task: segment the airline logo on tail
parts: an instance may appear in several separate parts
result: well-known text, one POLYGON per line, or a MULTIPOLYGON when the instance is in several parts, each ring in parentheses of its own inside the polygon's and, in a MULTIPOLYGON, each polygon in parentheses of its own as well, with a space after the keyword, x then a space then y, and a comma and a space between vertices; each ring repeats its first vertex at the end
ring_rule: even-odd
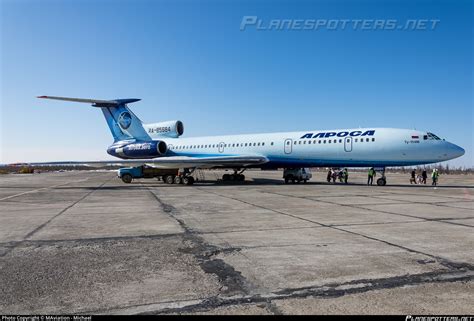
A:
POLYGON ((120 126, 123 130, 125 130, 129 128, 132 122, 132 118, 129 112, 127 111, 123 112, 122 112, 118 118, 118 122, 120 126))

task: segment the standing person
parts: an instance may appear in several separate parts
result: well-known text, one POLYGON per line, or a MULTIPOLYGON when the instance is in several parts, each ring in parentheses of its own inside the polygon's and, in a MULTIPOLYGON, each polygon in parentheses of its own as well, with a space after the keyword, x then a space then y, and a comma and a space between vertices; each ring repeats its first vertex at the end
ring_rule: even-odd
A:
POLYGON ((438 185, 437 184, 439 173, 437 169, 433 169, 432 176, 432 185, 434 186, 438 185))
POLYGON ((332 170, 330 168, 327 174, 327 182, 330 183, 332 174, 332 170))
POLYGON ((339 170, 337 174, 337 176, 340 182, 342 183, 344 180, 344 174, 343 170, 339 170))
POLYGON ((368 180, 367 185, 373 185, 373 180, 376 175, 376 173, 373 167, 372 166, 369 170, 368 175, 368 180))
POLYGON ((347 168, 344 168, 343 175, 345 185, 346 184, 348 183, 348 172, 347 168))
POLYGON ((333 169, 332 172, 332 177, 333 183, 336 183, 337 173, 335 169, 333 169))
POLYGON ((426 184, 427 178, 427 173, 425 169, 424 169, 422 173, 422 183, 425 184, 426 184))
POLYGON ((411 173, 410 184, 411 184, 415 183, 416 185, 416 171, 414 170, 413 169, 411 173))

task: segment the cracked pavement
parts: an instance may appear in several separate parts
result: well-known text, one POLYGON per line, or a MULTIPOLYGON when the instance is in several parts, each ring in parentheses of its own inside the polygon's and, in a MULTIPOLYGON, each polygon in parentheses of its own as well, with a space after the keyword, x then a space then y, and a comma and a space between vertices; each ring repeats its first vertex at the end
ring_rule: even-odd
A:
POLYGON ((474 178, 466 175, 441 176, 440 187, 408 185, 408 175, 388 174, 389 187, 364 186, 365 173, 350 173, 350 185, 324 183, 325 172, 315 172, 311 183, 294 185, 282 184, 281 172, 246 171, 248 182, 229 184, 215 182, 215 177, 222 175, 222 171, 205 172, 206 181, 190 186, 167 185, 153 180, 140 180, 127 185, 116 178, 115 173, 96 171, 0 176, 0 314, 59 314, 63 313, 126 314, 323 314, 328 313, 473 314, 474 290, 474 178))

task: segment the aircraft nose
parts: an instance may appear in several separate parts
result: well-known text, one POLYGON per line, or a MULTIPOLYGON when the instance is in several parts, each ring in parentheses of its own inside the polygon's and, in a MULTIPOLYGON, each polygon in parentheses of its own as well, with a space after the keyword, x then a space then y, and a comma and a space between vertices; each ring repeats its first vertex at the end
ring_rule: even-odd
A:
POLYGON ((461 147, 457 145, 450 143, 449 142, 450 146, 450 153, 451 158, 456 158, 464 155, 465 154, 465 150, 461 147))
POLYGON ((456 145, 454 145, 456 150, 456 156, 454 157, 459 157, 464 155, 465 154, 465 150, 461 147, 456 145))

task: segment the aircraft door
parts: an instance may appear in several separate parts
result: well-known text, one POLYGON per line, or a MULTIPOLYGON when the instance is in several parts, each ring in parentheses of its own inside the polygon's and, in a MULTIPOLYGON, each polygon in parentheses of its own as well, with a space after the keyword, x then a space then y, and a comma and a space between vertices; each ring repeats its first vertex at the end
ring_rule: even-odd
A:
POLYGON ((219 142, 219 146, 218 149, 220 153, 223 153, 224 151, 225 144, 222 142, 220 144, 219 142))
POLYGON ((284 144, 284 153, 287 154, 291 154, 292 152, 292 147, 293 143, 292 139, 285 139, 284 144))
POLYGON ((351 152, 352 150, 352 137, 346 137, 344 140, 344 150, 347 152, 351 152))

